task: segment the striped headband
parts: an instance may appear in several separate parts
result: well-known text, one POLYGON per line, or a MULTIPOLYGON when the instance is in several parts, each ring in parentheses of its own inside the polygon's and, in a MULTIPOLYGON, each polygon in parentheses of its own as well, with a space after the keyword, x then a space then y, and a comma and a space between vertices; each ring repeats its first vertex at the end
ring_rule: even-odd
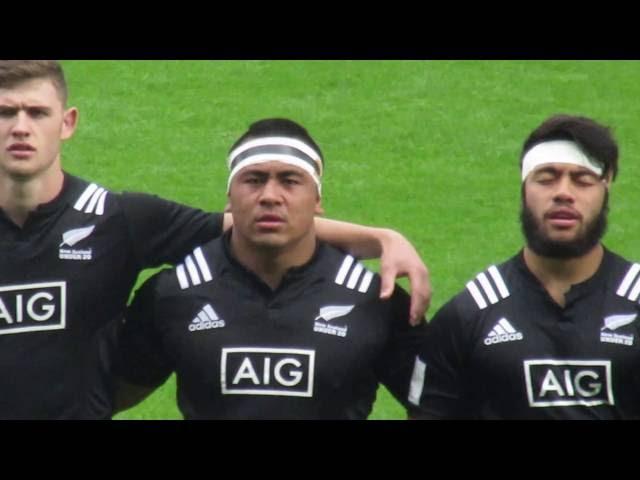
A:
POLYGON ((230 153, 228 159, 228 165, 230 172, 227 188, 228 193, 233 177, 243 168, 252 165, 274 161, 285 163, 301 168, 309 174, 316 183, 319 194, 321 190, 321 179, 323 172, 323 164, 320 155, 308 144, 300 140, 288 137, 262 137, 242 143, 230 153))
POLYGON ((585 154, 579 146, 575 142, 566 140, 555 140, 537 144, 524 155, 522 162, 522 181, 524 181, 531 171, 543 164, 556 163, 572 164, 584 167, 601 176, 603 171, 603 165, 585 154))

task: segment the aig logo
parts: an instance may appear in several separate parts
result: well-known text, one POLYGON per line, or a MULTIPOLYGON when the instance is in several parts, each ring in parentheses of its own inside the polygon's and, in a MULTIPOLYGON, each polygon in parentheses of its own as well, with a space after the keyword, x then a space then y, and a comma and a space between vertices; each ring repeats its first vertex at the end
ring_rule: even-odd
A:
POLYGON ((524 367, 529 405, 533 407, 563 406, 580 405, 588 406, 601 405, 614 405, 614 401, 611 380, 611 361, 591 361, 569 360, 564 361, 552 360, 529 360, 524 362, 524 367))
POLYGON ((0 287, 0 335, 35 331, 65 329, 66 295, 66 282, 49 282, 31 284, 4 286, 0 287))
POLYGON ((313 393, 313 386, 315 351, 311 350, 294 349, 264 348, 243 347, 239 348, 223 348, 221 360, 221 385, 223 394, 271 395, 286 396, 311 397, 313 393))

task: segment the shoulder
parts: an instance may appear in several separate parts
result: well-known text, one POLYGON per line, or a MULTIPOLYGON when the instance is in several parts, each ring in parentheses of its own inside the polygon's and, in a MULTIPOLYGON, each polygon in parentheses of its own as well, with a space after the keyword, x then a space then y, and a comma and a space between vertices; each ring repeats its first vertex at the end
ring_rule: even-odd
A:
POLYGON ((495 305, 510 297, 513 286, 513 259, 501 264, 489 266, 469 280, 465 285, 465 290, 459 295, 460 299, 466 298, 474 302, 468 302, 473 310, 474 305, 479 310, 483 310, 492 305, 495 305))
POLYGON ((115 192, 97 183, 66 174, 66 200, 72 209, 83 214, 100 217, 124 215, 130 222, 142 221, 146 223, 152 222, 167 221, 182 215, 191 215, 196 212, 205 215, 200 210, 165 199, 152 194, 137 192, 115 192))
POLYGON ((68 188, 66 194, 68 203, 75 211, 94 216, 103 216, 115 195, 104 187, 96 183, 85 180, 71 175, 67 175, 68 188))
POLYGON ((216 239, 195 248, 188 254, 184 258, 176 267, 165 271, 164 276, 163 283, 170 288, 185 291, 208 283, 214 280, 225 257, 222 251, 222 239, 216 239))
POLYGON ((515 257, 502 263, 490 265, 467 281, 463 290, 445 303, 433 318, 433 322, 451 322, 454 318, 464 323, 472 322, 496 308, 503 308, 512 296, 513 292, 518 288, 518 274, 515 257))
POLYGON ((320 258, 317 261, 322 274, 327 280, 331 284, 339 290, 346 290, 358 295, 372 295, 377 296, 380 282, 379 275, 366 267, 361 261, 349 254, 327 244, 323 244, 320 258))
POLYGON ((628 260, 619 255, 607 250, 605 253, 605 259, 607 262, 607 276, 609 280, 610 288, 614 291, 616 296, 624 298, 634 303, 640 302, 640 263, 628 260))

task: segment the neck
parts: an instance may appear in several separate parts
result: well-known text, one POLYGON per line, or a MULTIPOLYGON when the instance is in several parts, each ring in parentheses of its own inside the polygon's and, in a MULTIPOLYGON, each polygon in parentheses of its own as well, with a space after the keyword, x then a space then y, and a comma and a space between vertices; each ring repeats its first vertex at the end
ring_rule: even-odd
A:
POLYGON ((540 256, 527 247, 523 250, 525 263, 534 276, 538 279, 553 299, 561 306, 565 305, 565 295, 573 285, 583 282, 592 277, 596 272, 601 264, 604 253, 604 247, 600 243, 587 253, 580 257, 568 259, 559 259, 540 256))
POLYGON ((62 188, 64 180, 64 175, 61 170, 57 170, 48 175, 22 179, 8 176, 0 176, 0 206, 8 217, 18 226, 23 226, 27 219, 29 214, 33 211, 41 204, 46 203, 54 199, 60 192, 62 188))
POLYGON ((232 231, 231 240, 231 250, 236 259, 244 266, 255 274, 274 290, 280 285, 286 272, 292 268, 301 266, 310 261, 315 251, 316 245, 316 239, 315 232, 310 232, 294 244, 289 244, 282 247, 275 247, 253 244, 232 231))

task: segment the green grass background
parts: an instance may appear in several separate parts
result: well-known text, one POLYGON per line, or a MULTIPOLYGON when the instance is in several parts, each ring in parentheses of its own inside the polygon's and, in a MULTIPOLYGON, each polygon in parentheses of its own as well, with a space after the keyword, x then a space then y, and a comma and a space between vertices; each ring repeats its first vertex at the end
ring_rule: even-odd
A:
MULTIPOLYGON (((80 108, 80 125, 75 137, 64 146, 63 163, 67 170, 111 188, 145 191, 209 210, 221 210, 225 204, 226 169, 225 158, 229 146, 256 119, 276 116, 289 117, 305 125, 320 145, 327 162, 322 198, 328 217, 394 228, 405 234, 415 245, 430 269, 434 292, 429 317, 448 299, 462 289, 467 280, 491 263, 502 261, 516 252, 522 243, 518 220, 520 187, 518 157, 522 141, 546 116, 561 112, 587 115, 613 127, 621 148, 620 176, 612 189, 610 223, 605 244, 632 259, 640 259, 638 203, 640 100, 640 62, 632 61, 64 61, 72 104, 80 108)), ((127 419, 181 418, 175 406, 175 386, 173 379, 138 407, 118 416, 127 419)), ((382 388, 371 419, 396 419, 405 417, 399 405, 382 388)))

